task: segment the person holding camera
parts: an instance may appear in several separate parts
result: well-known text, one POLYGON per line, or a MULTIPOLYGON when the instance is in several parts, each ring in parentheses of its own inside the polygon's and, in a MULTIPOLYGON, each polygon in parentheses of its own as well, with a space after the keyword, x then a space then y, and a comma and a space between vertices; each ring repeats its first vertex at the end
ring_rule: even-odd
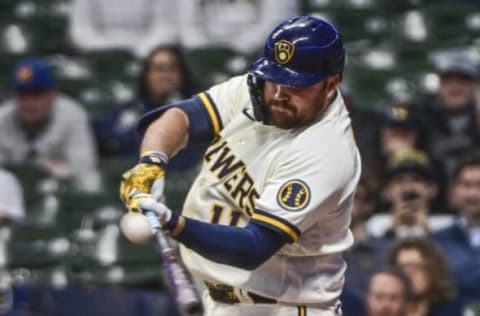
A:
POLYGON ((428 234, 432 227, 430 215, 433 211, 433 201, 437 198, 438 186, 428 158, 424 152, 411 149, 393 154, 387 165, 381 196, 376 204, 368 186, 365 181, 360 181, 356 194, 354 208, 352 212, 352 221, 351 228, 355 238, 355 245, 345 253, 345 259, 348 265, 345 288, 357 295, 362 296, 368 289, 368 281, 378 267, 385 259, 385 255, 394 242, 409 236, 423 236, 428 234))
POLYGON ((389 240, 394 240, 400 238, 427 235, 431 229, 436 224, 431 222, 430 214, 433 213, 433 205, 438 193, 438 187, 431 164, 427 156, 424 152, 416 150, 407 150, 398 153, 392 157, 387 166, 384 187, 381 198, 380 209, 381 212, 387 211, 387 214, 383 213, 378 214, 370 218, 367 224, 367 228, 374 236, 389 240))

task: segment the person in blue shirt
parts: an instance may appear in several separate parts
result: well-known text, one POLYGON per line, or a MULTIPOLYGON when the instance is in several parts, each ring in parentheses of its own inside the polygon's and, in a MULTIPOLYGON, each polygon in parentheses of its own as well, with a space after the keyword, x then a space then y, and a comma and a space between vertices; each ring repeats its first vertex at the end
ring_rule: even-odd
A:
POLYGON ((459 289, 459 293, 463 301, 467 303, 474 300, 480 300, 480 153, 476 152, 463 160, 454 169, 450 185, 450 204, 458 213, 457 219, 453 225, 433 235, 434 239, 445 253, 450 261, 459 289))
POLYGON ((111 111, 102 116, 95 119, 93 123, 100 153, 103 157, 116 156, 136 157, 139 141, 136 130, 137 122, 143 114, 161 105, 170 103, 192 96, 195 91, 195 85, 187 65, 179 48, 172 46, 159 46, 152 50, 143 61, 137 84, 136 95, 132 100, 114 106, 111 111))

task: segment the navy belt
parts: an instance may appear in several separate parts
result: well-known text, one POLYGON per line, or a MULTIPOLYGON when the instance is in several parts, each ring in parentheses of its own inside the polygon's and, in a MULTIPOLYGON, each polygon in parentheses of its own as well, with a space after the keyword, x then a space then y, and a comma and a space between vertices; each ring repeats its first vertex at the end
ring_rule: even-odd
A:
MULTIPOLYGON (((228 285, 220 284, 216 284, 208 282, 205 282, 209 292, 210 297, 215 301, 227 304, 235 304, 243 302, 239 298, 235 292, 233 287, 228 285)), ((251 299, 254 304, 277 304, 277 300, 262 296, 248 291, 244 291, 247 296, 251 299)))

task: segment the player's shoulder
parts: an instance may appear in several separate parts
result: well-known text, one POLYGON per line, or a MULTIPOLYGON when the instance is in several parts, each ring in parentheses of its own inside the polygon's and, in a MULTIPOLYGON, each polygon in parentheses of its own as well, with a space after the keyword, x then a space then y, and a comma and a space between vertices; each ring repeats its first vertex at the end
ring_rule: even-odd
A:
POLYGON ((248 96, 247 74, 232 77, 227 80, 212 86, 207 92, 213 97, 224 98, 233 98, 238 99, 236 98, 248 96))
POLYGON ((219 85, 229 85, 227 86, 238 88, 247 87, 247 74, 242 74, 240 75, 234 76, 218 84, 219 85))
POLYGON ((224 82, 216 85, 208 89, 207 93, 220 116, 224 126, 226 126, 229 122, 246 108, 250 106, 250 96, 247 83, 247 75, 241 75, 239 76, 235 76, 224 82))

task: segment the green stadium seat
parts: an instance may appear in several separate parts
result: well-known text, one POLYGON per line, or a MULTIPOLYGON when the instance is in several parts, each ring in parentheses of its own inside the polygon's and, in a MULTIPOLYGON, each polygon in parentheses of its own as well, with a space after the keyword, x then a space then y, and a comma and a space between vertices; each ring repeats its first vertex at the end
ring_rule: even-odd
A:
POLYGON ((92 70, 94 71, 96 79, 100 82, 107 80, 132 80, 132 74, 129 70, 132 64, 138 61, 136 58, 130 51, 119 49, 118 50, 114 50, 90 52, 85 52, 81 54, 89 63, 92 70))
POLYGON ((86 222, 90 222, 92 228, 102 227, 105 223, 105 220, 98 218, 98 212, 107 207, 115 207, 115 201, 112 201, 111 196, 103 192, 99 193, 86 193, 78 192, 71 190, 73 191, 61 192, 56 195, 59 203, 59 210, 56 216, 57 223, 69 231, 74 231, 81 228, 86 222))
POLYGON ((92 83, 90 79, 61 79, 59 83, 59 89, 64 93, 78 100, 80 100, 80 96, 81 92, 86 90, 92 86, 92 83))
POLYGON ((21 184, 23 188, 24 193, 25 205, 28 213, 30 209, 31 209, 39 206, 43 199, 44 195, 40 189, 41 183, 50 177, 47 171, 39 167, 32 164, 13 164, 4 166, 5 168, 9 170, 17 177, 21 184))
POLYGON ((129 265, 115 265, 103 267, 97 266, 77 271, 73 274, 69 275, 71 282, 101 285, 117 285, 133 287, 151 287, 160 288, 164 287, 164 283, 163 270, 160 264, 133 264, 129 265))
MULTIPOLYGON (((112 201, 120 202, 119 197, 119 188, 122 174, 131 168, 136 164, 137 160, 138 159, 134 156, 130 157, 120 157, 102 158, 100 161, 100 168, 102 176, 102 180, 104 185, 104 191, 109 194, 112 201)), ((137 149, 132 148, 133 151, 137 149)))
POLYGON ((60 264, 69 250, 70 244, 62 228, 56 225, 45 225, 45 226, 25 224, 13 227, 7 245, 8 249, 7 256, 7 265, 8 269, 27 268, 40 268, 49 267, 60 264))
POLYGON ((31 37, 31 43, 33 52, 40 54, 49 54, 62 53, 68 50, 67 36, 66 32, 68 23, 67 17, 61 16, 52 16, 40 17, 36 16, 30 18, 25 22, 25 26, 31 37))
POLYGON ((365 67, 356 66, 354 67, 349 67, 345 75, 349 83, 350 93, 353 99, 357 103, 372 106, 380 102, 384 102, 388 101, 389 97, 385 89, 389 79, 395 77, 398 73, 394 70, 375 70, 365 67))
MULTIPOLYGON (((232 75, 238 74, 237 70, 233 67, 229 67, 229 63, 234 58, 238 57, 239 55, 228 49, 218 48, 210 48, 208 49, 193 49, 185 52, 185 58, 192 72, 193 77, 200 79, 201 85, 204 86, 208 86, 232 75)), ((248 65, 253 59, 245 55, 244 57, 246 61, 245 65, 248 65)))
POLYGON ((101 230, 97 230, 91 240, 86 239, 83 243, 79 238, 74 238, 76 253, 71 258, 69 265, 72 279, 81 282, 105 283, 122 284, 138 284, 161 281, 162 268, 161 267, 162 261, 161 256, 154 247, 153 242, 139 245, 133 244, 122 235, 117 225, 112 224, 102 228, 101 230))
POLYGON ((367 30, 367 22, 373 18, 379 16, 378 12, 373 9, 340 9, 336 10, 331 10, 333 21, 341 32, 343 38, 345 42, 349 42, 361 40, 370 36, 376 35, 373 33, 369 33, 367 30))
POLYGON ((378 1, 376 5, 378 9, 382 11, 385 15, 390 16, 402 13, 407 11, 416 9, 422 6, 420 1, 415 1, 395 0, 390 0, 386 1, 378 1))
POLYGON ((469 2, 465 1, 456 3, 453 6, 451 2, 445 2, 433 3, 423 9, 429 21, 431 30, 434 30, 433 39, 435 41, 441 43, 445 46, 451 46, 469 44, 473 41, 476 32, 468 28, 466 18, 470 14, 475 12, 480 13, 480 6, 469 2))

